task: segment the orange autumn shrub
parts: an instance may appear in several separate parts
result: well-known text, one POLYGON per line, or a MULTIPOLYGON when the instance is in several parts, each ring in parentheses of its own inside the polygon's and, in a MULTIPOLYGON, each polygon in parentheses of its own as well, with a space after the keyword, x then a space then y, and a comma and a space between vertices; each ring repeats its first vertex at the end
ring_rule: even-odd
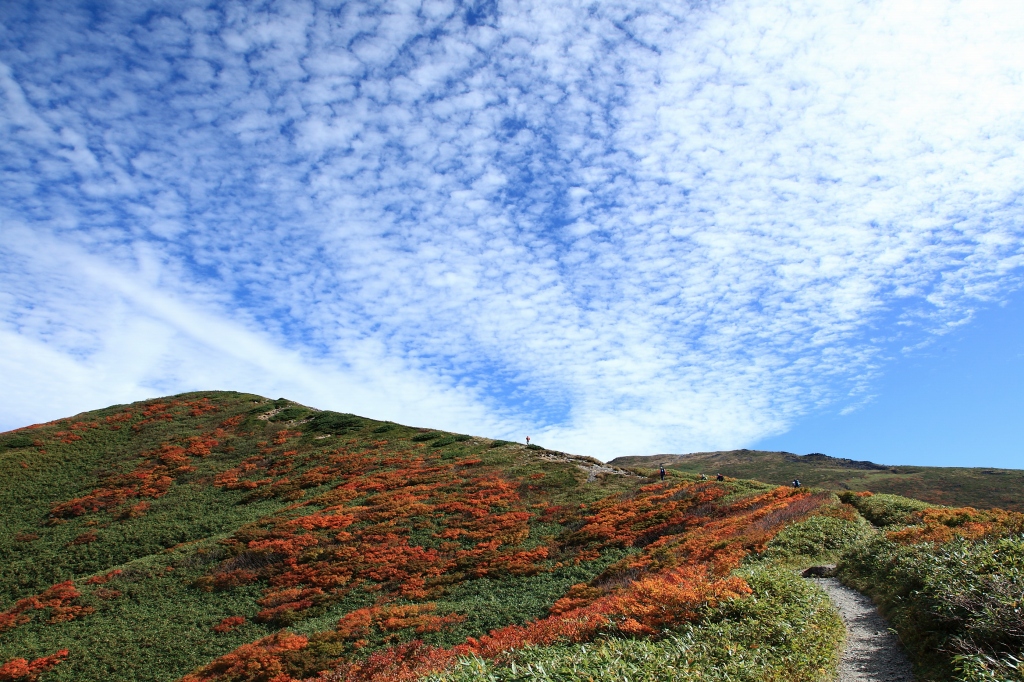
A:
POLYGON ((970 507, 956 508, 947 508, 935 507, 916 512, 911 515, 912 525, 900 530, 887 532, 886 537, 895 542, 906 545, 921 543, 943 544, 957 538, 972 540, 980 539, 988 536, 1024 532, 1024 514, 999 509, 979 510, 970 507))
POLYGON ((173 400, 168 403, 158 401, 145 405, 140 416, 145 417, 140 421, 132 425, 132 430, 137 432, 141 430, 145 425, 159 421, 174 421, 174 416, 169 410, 180 405, 179 401, 173 400))
POLYGON ((18 600, 12 607, 0 613, 0 633, 17 627, 30 621, 36 611, 49 610, 50 617, 47 622, 51 624, 73 620, 91 613, 96 609, 74 603, 81 595, 71 580, 54 585, 37 595, 18 600))
POLYGON ((741 578, 717 579, 698 568, 668 572, 664 575, 645 579, 621 594, 609 595, 586 606, 568 610, 522 626, 512 625, 501 628, 479 638, 469 638, 465 644, 449 648, 430 647, 417 640, 375 653, 364 661, 344 663, 331 673, 318 678, 325 681, 374 682, 411 682, 431 673, 445 669, 460 657, 473 654, 484 658, 496 658, 509 651, 527 646, 543 646, 561 642, 586 642, 603 632, 617 632, 630 635, 648 635, 691 619, 701 605, 713 605, 720 600, 748 595, 751 590, 741 578))
POLYGON ((244 616, 229 616, 221 620, 217 625, 213 627, 213 631, 219 633, 224 633, 229 632, 241 625, 245 623, 246 619, 244 616))
POLYGON ((185 406, 189 409, 189 416, 196 417, 202 416, 204 414, 218 411, 220 408, 210 402, 209 398, 204 397, 197 400, 185 402, 185 406))
POLYGON ((528 537, 531 513, 525 509, 515 485, 487 472, 470 476, 456 474, 456 465, 409 452, 400 457, 382 448, 386 441, 381 441, 365 452, 334 451, 325 461, 294 480, 267 475, 288 473, 289 466, 278 466, 281 459, 290 460, 296 452, 288 451, 275 458, 256 456, 217 476, 213 484, 231 489, 284 485, 311 486, 332 480, 338 483, 331 492, 293 507, 306 510, 300 515, 291 514, 258 527, 246 526, 224 543, 235 555, 197 584, 205 589, 219 589, 264 579, 270 584, 260 602, 265 608, 258 617, 261 621, 289 623, 296 613, 340 598, 353 588, 381 592, 381 599, 425 599, 440 589, 447 576, 472 577, 537 573, 549 555, 546 546, 524 551, 516 546, 528 537), (409 543, 408 533, 427 522, 442 542, 440 548, 427 548, 409 543), (381 470, 382 463, 401 464, 401 475, 381 470), (347 501, 364 496, 362 504, 350 507, 347 501))
POLYGON ((285 449, 293 435, 287 431, 259 444, 259 454, 216 476, 213 485, 264 496, 290 495, 304 487, 332 485, 331 489, 242 528, 222 543, 229 556, 195 584, 211 591, 256 583, 262 584, 259 621, 288 626, 313 609, 322 609, 356 591, 373 594, 377 604, 348 613, 332 631, 312 635, 302 648, 280 649, 269 640, 237 649, 185 679, 241 682, 307 676, 328 666, 334 670, 321 679, 405 680, 443 668, 463 654, 497 658, 510 649, 533 644, 587 641, 603 633, 648 635, 681 625, 722 600, 743 597, 751 592, 745 582, 728 574, 752 551, 759 551, 787 524, 818 512, 831 498, 783 487, 726 503, 721 500, 731 490, 715 482, 652 484, 629 496, 613 496, 587 506, 559 506, 544 502, 543 493, 506 479, 499 470, 476 461, 445 460, 423 448, 393 449, 383 440, 359 451, 342 447, 301 460, 308 468, 294 475, 298 451, 285 449), (464 618, 461 614, 434 614, 433 601, 450 585, 475 578, 528 575, 550 570, 556 564, 593 560, 609 547, 639 548, 589 584, 572 586, 546 616, 528 624, 503 627, 453 647, 441 648, 404 640, 449 628, 464 618), (558 541, 527 545, 531 522, 539 519, 577 527, 558 541), (343 658, 363 646, 393 645, 357 662, 343 658), (411 540, 425 534, 434 539, 428 544, 411 540))
POLYGON ((105 584, 123 572, 121 569, 116 569, 105 574, 88 578, 84 582, 90 585, 96 585, 105 584))
POLYGON ((53 654, 30 661, 23 658, 12 659, 0 667, 0 682, 34 682, 42 673, 51 669, 66 659, 69 654, 68 649, 62 649, 53 654))
POLYGON ((308 638, 283 631, 242 646, 231 653, 217 659, 210 664, 182 678, 181 682, 210 682, 214 680, 244 680, 248 682, 296 682, 286 671, 286 666, 281 654, 300 650, 308 646, 308 638))
MULTIPOLYGON (((447 626, 463 622, 466 617, 460 614, 434 615, 436 604, 432 603, 423 604, 391 605, 378 606, 355 610, 342 617, 336 627, 335 632, 339 638, 359 642, 375 631, 379 633, 394 633, 408 629, 420 634, 438 632, 447 626)), ((384 642, 395 638, 385 635, 384 642)))
MULTIPOLYGON (((143 455, 143 459, 132 472, 109 477, 105 487, 98 488, 86 495, 53 505, 50 514, 52 518, 71 518, 118 507, 135 498, 160 498, 169 491, 176 477, 194 471, 192 457, 206 457, 218 442, 216 438, 204 435, 191 437, 186 440, 186 447, 167 442, 143 455)), ((118 513, 121 518, 134 518, 143 514, 149 507, 137 505, 118 513)))

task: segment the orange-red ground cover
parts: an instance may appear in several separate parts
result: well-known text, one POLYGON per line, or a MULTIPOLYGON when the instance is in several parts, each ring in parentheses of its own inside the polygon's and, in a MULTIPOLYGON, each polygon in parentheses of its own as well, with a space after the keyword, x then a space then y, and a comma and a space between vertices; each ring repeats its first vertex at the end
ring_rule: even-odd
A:
MULTIPOLYGON (((532 644, 587 641, 599 634, 652 635, 694 618, 704 607, 751 592, 743 579, 729 575, 748 552, 759 550, 784 525, 812 513, 826 501, 826 497, 782 488, 731 503, 721 501, 727 489, 718 483, 654 484, 627 499, 612 497, 584 510, 548 507, 535 512, 548 519, 577 517, 581 527, 555 545, 523 550, 519 546, 528 536, 531 511, 523 507, 515 486, 494 473, 408 452, 392 453, 381 447, 377 452, 335 452, 324 466, 343 481, 323 497, 293 507, 291 514, 242 531, 232 541, 236 554, 205 580, 209 589, 266 579, 261 619, 273 621, 292 611, 301 611, 357 588, 377 592, 378 605, 346 614, 332 631, 305 638, 281 633, 244 646, 184 678, 184 682, 234 681, 291 682, 311 673, 309 656, 316 642, 349 642, 354 653, 371 633, 384 643, 436 631, 460 620, 460 614, 437 614, 426 600, 454 581, 487 575, 549 570, 548 554, 587 559, 609 546, 632 547, 642 550, 615 564, 589 585, 575 585, 551 607, 548 616, 524 625, 511 625, 448 648, 428 646, 416 638, 358 659, 349 656, 327 662, 333 668, 316 679, 373 682, 411 680, 449 665, 460 656, 500 657, 506 651, 532 644), (421 547, 409 543, 410 532, 429 530, 438 546, 421 547), (401 474, 386 467, 401 464, 401 474)), ((265 476, 256 469, 241 473, 252 477, 265 476)))

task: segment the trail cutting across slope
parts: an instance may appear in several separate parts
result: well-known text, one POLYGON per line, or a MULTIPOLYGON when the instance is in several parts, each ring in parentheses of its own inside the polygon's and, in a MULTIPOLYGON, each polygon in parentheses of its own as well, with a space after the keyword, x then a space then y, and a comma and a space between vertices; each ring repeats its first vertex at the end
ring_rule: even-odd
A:
POLYGON ((847 628, 847 639, 839 669, 838 682, 914 682, 912 667, 896 636, 889 628, 888 624, 868 597, 843 585, 835 578, 810 578, 829 594, 847 628))

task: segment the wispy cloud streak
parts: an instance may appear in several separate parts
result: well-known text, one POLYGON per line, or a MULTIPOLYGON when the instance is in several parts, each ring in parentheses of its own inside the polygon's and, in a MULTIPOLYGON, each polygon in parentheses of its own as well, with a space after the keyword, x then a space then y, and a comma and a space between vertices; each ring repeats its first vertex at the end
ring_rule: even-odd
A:
POLYGON ((583 6, 552 3, 277 4, 265 12, 232 3, 76 12, 10 6, 0 54, 4 227, 2 322, 18 367, 41 364, 13 381, 12 405, 40 405, 99 381, 123 388, 86 392, 90 399, 214 385, 289 389, 329 406, 498 435, 536 434, 552 445, 601 455, 742 445, 776 432, 816 405, 857 403, 889 355, 969 318, 972 310, 1018 286, 1020 265, 1024 56, 1015 44, 1024 27, 1024 12, 1000 3, 842 3, 830 6, 752 2, 583 6), (117 344, 135 349, 121 368, 117 344), (76 254, 54 262, 55 243, 76 254))

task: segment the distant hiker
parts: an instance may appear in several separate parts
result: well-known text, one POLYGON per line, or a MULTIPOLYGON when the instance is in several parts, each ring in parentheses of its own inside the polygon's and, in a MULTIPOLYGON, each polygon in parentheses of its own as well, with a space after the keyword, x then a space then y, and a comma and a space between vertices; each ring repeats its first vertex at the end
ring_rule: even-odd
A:
POLYGON ((666 475, 666 471, 663 465, 660 468, 660 477, 663 482, 664 480, 666 475))
POLYGON ((798 479, 794 479, 792 483, 793 487, 795 488, 799 488, 801 487, 801 483, 798 479))
POLYGON ((529 445, 530 443, 530 437, 528 436, 526 436, 526 444, 529 445))
POLYGON ((724 478, 723 474, 719 473, 718 473, 716 477, 716 480, 720 482, 724 482, 724 478))
POLYGON ((702 481, 706 481, 708 480, 706 475, 702 473, 700 475, 700 480, 702 481))

